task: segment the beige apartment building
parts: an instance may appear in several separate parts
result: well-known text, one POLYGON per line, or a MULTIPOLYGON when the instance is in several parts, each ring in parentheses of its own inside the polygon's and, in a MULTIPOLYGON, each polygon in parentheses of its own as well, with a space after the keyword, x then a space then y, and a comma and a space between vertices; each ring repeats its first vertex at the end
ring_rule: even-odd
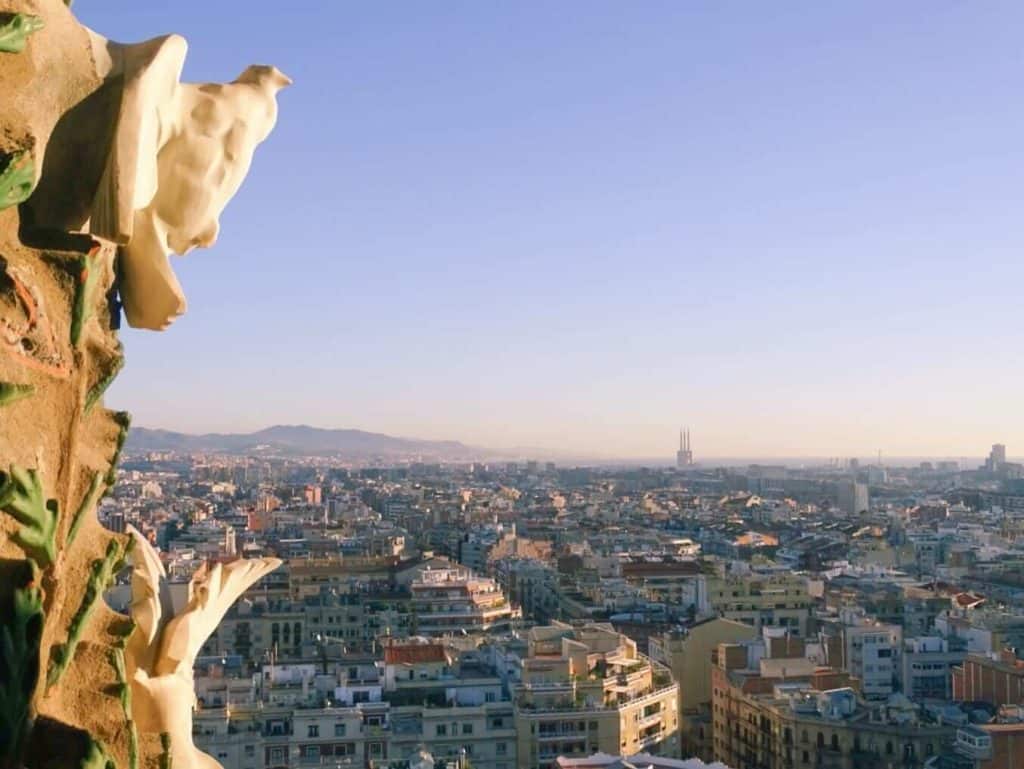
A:
POLYGON ((476 576, 467 568, 426 569, 410 584, 412 609, 414 613, 417 633, 427 635, 444 635, 509 630, 513 620, 521 617, 521 611, 510 604, 500 587, 493 579, 476 576))
POLYGON ((708 599, 712 608, 723 617, 750 625, 760 632, 763 627, 782 628, 792 635, 803 638, 807 636, 812 603, 806 577, 785 572, 769 574, 730 575, 708 578, 708 599))
POLYGON ((711 680, 712 656, 720 643, 735 643, 756 638, 758 632, 749 625, 729 619, 712 618, 697 623, 680 632, 672 632, 649 638, 649 652, 652 659, 668 667, 679 686, 680 755, 685 758, 696 756, 704 758, 711 756, 711 703, 712 697, 711 680))
POLYGON ((529 630, 527 656, 520 660, 519 681, 513 687, 517 729, 519 769, 551 769, 559 756, 581 757, 601 752, 617 755, 644 752, 678 755, 678 687, 667 668, 638 653, 636 643, 607 624, 590 624, 580 627, 556 623, 529 630))
POLYGON ((815 664, 811 659, 787 656, 752 658, 746 644, 722 644, 717 651, 712 672, 713 758, 735 769, 922 769, 928 760, 949 749, 956 735, 956 726, 921 723, 912 710, 865 703, 859 692, 860 682, 845 672, 815 664))

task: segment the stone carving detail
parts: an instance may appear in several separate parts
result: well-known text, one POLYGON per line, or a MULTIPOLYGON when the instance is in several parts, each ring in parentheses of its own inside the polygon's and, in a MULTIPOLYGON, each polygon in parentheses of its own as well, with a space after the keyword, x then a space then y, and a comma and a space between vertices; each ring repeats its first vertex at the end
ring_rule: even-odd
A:
POLYGON ((121 77, 125 81, 117 123, 118 127, 91 212, 90 232, 124 245, 122 294, 127 318, 131 326, 160 330, 185 310, 185 296, 167 260, 170 253, 184 255, 196 247, 210 247, 217 239, 220 214, 247 174, 256 146, 268 136, 277 119, 276 93, 292 81, 274 67, 252 65, 230 84, 187 84, 179 82, 187 50, 186 41, 176 34, 135 45, 121 45, 93 36, 94 49, 105 53, 104 78, 121 77))
POLYGON ((24 50, 28 36, 42 27, 44 22, 38 16, 17 13, 0 15, 0 52, 9 53, 19 53, 24 50))
POLYGON ((129 414, 104 408, 103 395, 125 362, 117 334, 122 303, 131 324, 162 329, 184 310, 184 299, 167 256, 214 243, 220 213, 246 176, 256 146, 268 135, 276 120, 276 92, 289 81, 273 67, 249 67, 234 83, 201 86, 179 82, 186 42, 173 35, 132 46, 112 43, 81 26, 62 0, 8 0, 0 18, 0 236, 0 769, 137 769, 218 767, 217 763, 194 748, 191 741, 192 667, 196 652, 237 596, 279 562, 272 558, 202 568, 192 580, 189 604, 176 612, 166 599, 160 564, 148 542, 104 529, 96 509, 116 481, 116 466, 129 429, 129 414), (111 610, 102 595, 130 558, 133 568, 132 618, 111 610))
POLYGON ((19 204, 28 198, 32 191, 35 171, 31 156, 27 152, 17 151, 10 154, 6 159, 3 169, 0 173, 0 209, 19 204))
POLYGON ((129 529, 134 541, 132 575, 132 616, 137 628, 129 639, 125 652, 126 667, 132 688, 132 716, 140 733, 166 734, 170 739, 170 754, 173 766, 185 769, 219 766, 216 761, 195 747, 192 740, 192 713, 195 701, 193 667, 197 653, 231 606, 252 584, 281 564, 277 558, 241 559, 225 564, 203 565, 190 581, 188 603, 180 613, 173 614, 163 566, 150 545, 135 529, 129 529))
POLYGON ((15 758, 26 735, 29 724, 31 698, 38 675, 38 655, 43 623, 43 613, 40 589, 30 583, 14 589, 8 605, 0 607, 0 763, 7 763, 15 758))

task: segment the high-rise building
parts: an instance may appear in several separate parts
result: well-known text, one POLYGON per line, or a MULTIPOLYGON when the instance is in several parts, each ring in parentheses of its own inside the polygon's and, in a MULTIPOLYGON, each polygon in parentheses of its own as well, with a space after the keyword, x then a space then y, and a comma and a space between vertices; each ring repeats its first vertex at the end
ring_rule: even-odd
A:
POLYGON ((684 430, 680 430, 680 442, 676 460, 677 464, 677 468, 682 469, 690 467, 694 464, 690 440, 690 434, 688 429, 684 430))
POLYGON ((1006 463, 1006 446, 1003 444, 994 444, 986 461, 985 469, 991 472, 998 472, 1006 463))

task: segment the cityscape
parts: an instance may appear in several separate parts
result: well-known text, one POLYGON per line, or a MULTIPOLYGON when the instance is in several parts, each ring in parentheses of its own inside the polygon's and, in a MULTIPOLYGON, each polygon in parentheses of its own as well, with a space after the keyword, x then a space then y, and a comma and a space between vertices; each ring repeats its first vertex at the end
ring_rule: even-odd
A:
POLYGON ((357 2, 3 0, 0 20, 0 769, 1024 769, 1024 417, 1017 315, 1024 270, 1021 212, 1024 4, 1008 2, 725 3, 705 0, 357 2))
MULTIPOLYGON (((390 462, 273 450, 228 454, 126 449, 117 488, 100 506, 100 519, 114 532, 135 530, 161 552, 175 602, 187 601, 187 579, 200 563, 273 555, 284 563, 247 590, 205 644, 195 662, 195 744, 229 769, 324 766, 405 768, 430 761, 482 769, 544 769, 617 766, 690 767, 955 767, 959 769, 1013 766, 1024 734, 1024 664, 1014 652, 1024 646, 1024 593, 1020 549, 1024 536, 1024 464, 1007 461, 1007 448, 997 443, 980 467, 943 460, 902 467, 840 460, 798 470, 781 465, 717 466, 702 463, 696 437, 684 427, 675 458, 653 467, 560 466, 553 461, 426 461, 412 454, 390 462)), ((107 594, 112 607, 127 610, 131 597, 126 582, 107 594)))

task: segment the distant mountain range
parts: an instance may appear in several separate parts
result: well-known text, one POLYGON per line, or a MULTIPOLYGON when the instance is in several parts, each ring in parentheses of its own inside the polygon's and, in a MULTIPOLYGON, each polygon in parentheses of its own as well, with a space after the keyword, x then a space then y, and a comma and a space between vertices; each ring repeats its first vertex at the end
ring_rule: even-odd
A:
POLYGON ((326 429, 303 425, 277 425, 255 432, 243 434, 221 434, 215 433, 195 435, 165 430, 134 427, 128 432, 127 449, 138 451, 156 451, 246 453, 261 451, 289 453, 300 455, 397 456, 420 455, 427 457, 450 459, 477 458, 494 452, 468 446, 458 441, 436 441, 409 439, 352 429, 326 429))

